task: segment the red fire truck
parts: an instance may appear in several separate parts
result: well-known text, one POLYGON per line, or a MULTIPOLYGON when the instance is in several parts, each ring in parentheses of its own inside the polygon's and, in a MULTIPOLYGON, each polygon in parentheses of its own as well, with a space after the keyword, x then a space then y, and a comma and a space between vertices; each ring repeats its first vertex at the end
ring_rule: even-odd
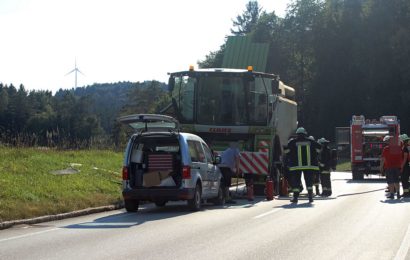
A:
POLYGON ((375 174, 380 174, 380 159, 383 148, 386 144, 383 140, 384 136, 389 135, 393 137, 393 140, 399 144, 399 140, 400 126, 399 121, 396 116, 381 116, 379 120, 372 119, 372 120, 367 119, 362 115, 358 116, 354 115, 352 117, 350 129, 351 141, 351 162, 352 176, 353 180, 360 180, 364 178, 364 175, 375 174))

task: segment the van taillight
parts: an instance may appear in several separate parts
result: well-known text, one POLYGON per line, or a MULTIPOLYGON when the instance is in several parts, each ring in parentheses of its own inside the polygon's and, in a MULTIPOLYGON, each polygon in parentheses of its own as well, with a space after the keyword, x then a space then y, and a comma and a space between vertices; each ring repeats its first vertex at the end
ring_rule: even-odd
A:
POLYGON ((191 177, 191 167, 189 166, 183 166, 182 173, 182 178, 185 179, 190 179, 191 177))
POLYGON ((122 174, 122 179, 124 180, 128 180, 129 178, 128 167, 124 166, 123 165, 122 174))

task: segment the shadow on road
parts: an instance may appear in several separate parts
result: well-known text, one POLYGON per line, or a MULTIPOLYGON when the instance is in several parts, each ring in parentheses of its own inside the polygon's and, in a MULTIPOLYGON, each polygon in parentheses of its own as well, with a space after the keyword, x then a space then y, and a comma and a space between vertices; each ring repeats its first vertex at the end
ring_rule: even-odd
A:
POLYGON ((278 206, 273 207, 275 208, 292 209, 301 208, 314 208, 314 203, 304 202, 299 201, 298 203, 292 203, 284 205, 278 206))
POLYGON ((178 217, 189 214, 195 214, 203 211, 223 209, 246 208, 252 207, 257 203, 264 200, 256 197, 254 201, 240 200, 236 200, 236 204, 226 204, 223 206, 217 206, 207 203, 202 205, 202 209, 198 212, 192 212, 184 202, 171 202, 163 207, 156 207, 154 204, 150 203, 142 205, 137 213, 129 213, 125 212, 99 218, 94 219, 92 222, 87 222, 65 226, 64 228, 71 229, 116 229, 129 228, 149 222, 178 217))
POLYGON ((408 203, 410 202, 410 198, 408 197, 403 197, 399 199, 395 198, 397 199, 390 199, 386 198, 385 200, 380 200, 381 203, 392 204, 397 204, 408 203))

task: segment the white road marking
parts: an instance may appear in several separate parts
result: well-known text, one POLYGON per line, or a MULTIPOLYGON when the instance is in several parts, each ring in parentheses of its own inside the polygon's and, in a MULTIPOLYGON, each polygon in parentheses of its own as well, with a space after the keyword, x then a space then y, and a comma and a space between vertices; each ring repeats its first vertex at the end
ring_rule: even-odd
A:
POLYGON ((0 242, 2 242, 18 239, 32 236, 41 234, 53 231, 59 230, 59 228, 55 228, 47 230, 31 233, 18 236, 10 237, 11 238, 0 239, 0 242))
POLYGON ((281 208, 278 208, 271 210, 262 214, 258 215, 252 218, 254 219, 258 219, 263 217, 274 213, 280 210, 281 210, 281 208))
POLYGON ((400 260, 409 259, 406 257, 410 247, 410 225, 409 225, 405 236, 395 257, 394 260, 400 260))

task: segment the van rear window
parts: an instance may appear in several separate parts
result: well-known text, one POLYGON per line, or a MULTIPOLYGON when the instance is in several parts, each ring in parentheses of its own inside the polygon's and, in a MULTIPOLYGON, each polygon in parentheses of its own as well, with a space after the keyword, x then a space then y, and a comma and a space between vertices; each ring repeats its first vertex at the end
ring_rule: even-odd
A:
POLYGON ((155 151, 173 152, 178 152, 179 150, 179 146, 157 146, 155 149, 155 151))

